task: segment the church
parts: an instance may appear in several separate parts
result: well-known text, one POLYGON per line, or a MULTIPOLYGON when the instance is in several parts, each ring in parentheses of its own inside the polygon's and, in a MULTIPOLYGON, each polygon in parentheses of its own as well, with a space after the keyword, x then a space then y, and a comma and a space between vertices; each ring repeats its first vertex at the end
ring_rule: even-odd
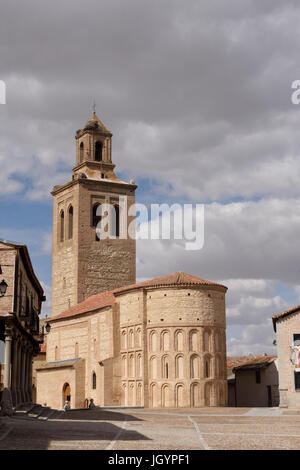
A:
POLYGON ((67 400, 72 409, 86 407, 91 400, 98 406, 185 407, 226 406, 227 402, 225 294, 227 287, 180 271, 136 284, 136 240, 132 237, 120 237, 121 232, 127 231, 134 218, 123 217, 120 199, 126 198, 128 208, 135 203, 135 181, 125 182, 116 177, 112 160, 112 135, 94 112, 84 127, 76 132, 76 161, 71 179, 64 184, 53 188, 52 309, 47 338, 46 363, 37 369, 37 402, 60 410, 67 400), (101 217, 99 210, 105 204, 113 205, 115 212, 114 237, 102 239, 97 230, 101 217))

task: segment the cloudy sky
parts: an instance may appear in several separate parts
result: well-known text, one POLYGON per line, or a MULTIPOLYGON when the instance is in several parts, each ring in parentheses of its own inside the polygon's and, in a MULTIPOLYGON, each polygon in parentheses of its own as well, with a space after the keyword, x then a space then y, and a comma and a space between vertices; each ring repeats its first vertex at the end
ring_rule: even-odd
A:
MULTIPOLYGON (((93 98, 97 103, 97 114, 114 135, 113 156, 119 177, 135 180, 138 185, 137 200, 143 203, 205 203, 205 245, 201 251, 187 252, 181 242, 142 241, 138 245, 138 278, 142 279, 179 270, 224 283, 229 287, 227 298, 228 351, 232 355, 274 352, 271 316, 300 302, 300 261, 299 244, 300 222, 300 107, 291 103, 291 83, 300 77, 300 6, 297 0, 201 0, 72 0, 32 1, 0 0, 0 78, 7 84, 7 105, 0 105, 0 237, 23 242, 28 245, 36 271, 51 299, 51 187, 69 180, 75 156, 75 132, 90 117, 93 98)), ((43 314, 49 311, 49 300, 43 314)))

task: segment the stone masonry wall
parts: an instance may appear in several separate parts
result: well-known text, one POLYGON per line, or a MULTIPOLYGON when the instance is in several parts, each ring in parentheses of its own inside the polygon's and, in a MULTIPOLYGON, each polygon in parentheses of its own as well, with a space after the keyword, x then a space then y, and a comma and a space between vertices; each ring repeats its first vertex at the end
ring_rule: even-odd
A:
POLYGON ((0 297, 0 310, 7 311, 13 311, 14 291, 14 286, 15 282, 14 278, 15 274, 15 266, 16 250, 12 247, 0 243, 0 265, 2 270, 2 274, 0 276, 0 283, 4 279, 8 285, 7 291, 5 296, 0 297))
POLYGON ((293 343, 293 334, 300 334, 300 317, 299 313, 295 313, 281 319, 276 322, 277 336, 278 365, 279 379, 280 406, 294 407, 296 408, 300 407, 300 391, 295 391, 294 372, 294 366, 291 360, 291 352, 290 348, 293 343))

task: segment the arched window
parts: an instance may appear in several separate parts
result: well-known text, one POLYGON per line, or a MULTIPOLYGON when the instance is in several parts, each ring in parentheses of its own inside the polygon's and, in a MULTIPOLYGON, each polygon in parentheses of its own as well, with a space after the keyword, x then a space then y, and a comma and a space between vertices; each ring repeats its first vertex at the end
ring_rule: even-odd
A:
POLYGON ((141 347, 142 343, 142 335, 141 330, 139 327, 136 333, 137 345, 137 347, 141 347))
POLYGON ((126 349, 127 343, 126 339, 128 338, 126 338, 127 334, 126 336, 126 331, 124 330, 122 331, 121 340, 121 345, 122 349, 126 349))
POLYGON ((138 354, 137 359, 137 377, 141 377, 142 375, 142 358, 141 354, 138 354))
POLYGON ((211 334, 209 330, 208 330, 204 332, 204 351, 210 351, 211 341, 211 334))
POLYGON ((190 359, 190 378, 200 378, 199 373, 199 357, 196 355, 192 355, 190 359))
POLYGON ((55 361, 58 361, 59 359, 59 353, 58 346, 56 346, 55 349, 55 361))
POLYGON ((180 330, 179 330, 175 332, 175 350, 178 351, 182 351, 184 347, 184 341, 183 332, 180 330))
MULTIPOLYGON (((93 206, 92 221, 92 227, 96 229, 98 228, 99 230, 101 227, 101 222, 102 218, 101 211, 101 204, 98 203, 93 206)), ((96 241, 99 241, 100 239, 100 234, 98 234, 98 230, 96 230, 96 241)))
POLYGON ((204 394, 205 402, 205 406, 211 406, 212 402, 212 384, 213 383, 209 382, 205 384, 205 390, 204 394))
POLYGON ((95 161, 99 161, 98 162, 102 161, 102 152, 103 146, 102 142, 98 141, 95 144, 95 161))
POLYGON ((137 398, 136 405, 138 406, 142 405, 142 384, 140 383, 138 383, 137 390, 137 398))
POLYGON ((222 361, 221 356, 218 355, 216 358, 216 377, 219 378, 223 378, 223 365, 222 361))
POLYGON ((170 406, 170 391, 169 386, 165 384, 162 388, 162 398, 161 403, 162 401, 162 407, 166 407, 170 406))
POLYGON ((84 155, 84 146, 83 142, 81 142, 80 147, 80 163, 84 162, 83 161, 84 155))
POLYGON ((151 406, 154 407, 159 407, 160 405, 159 400, 159 396, 158 387, 156 383, 154 383, 150 385, 150 398, 151 406))
POLYGON ((179 355, 181 356, 177 356, 175 360, 175 368, 176 378, 183 378, 184 376, 184 361, 183 356, 179 355))
POLYGON ((164 356, 162 359, 162 378, 167 379, 169 378, 169 363, 168 356, 164 356))
POLYGON ((175 399, 176 407, 182 407, 185 405, 184 398, 184 387, 182 384, 178 384, 175 389, 175 399))
POLYGON ((97 378, 96 380, 96 374, 97 373, 93 372, 92 377, 92 387, 95 391, 96 387, 97 378))
POLYGON ((134 377, 135 375, 135 359, 133 354, 132 353, 129 357, 129 375, 130 377, 134 377))
POLYGON ((189 347, 190 351, 198 351, 198 334, 196 330, 191 330, 189 336, 189 347))
POLYGON ((60 234, 59 238, 62 243, 64 240, 64 213, 63 209, 60 213, 60 234))
POLYGON ((129 348, 133 348, 134 346, 134 334, 133 330, 130 330, 129 333, 129 348))
POLYGON ((222 340, 220 332, 216 332, 215 339, 215 351, 217 352, 221 352, 222 350, 222 340))
POLYGON ((68 238, 71 239, 73 238, 73 208, 74 207, 70 206, 68 212, 68 238))
POLYGON ((124 355, 122 358, 122 373, 125 378, 127 375, 127 357, 124 355))
POLYGON ((151 351, 156 351, 158 350, 158 346, 157 333, 153 331, 150 334, 150 347, 151 351))
POLYGON ((206 357, 205 360, 205 378, 209 378, 211 375, 211 362, 210 357, 206 357))
POLYGON ((170 336, 168 331, 164 331, 162 334, 162 350, 165 351, 169 351, 170 345, 170 336))
POLYGON ((156 379, 158 374, 157 362, 157 358, 154 356, 150 358, 150 376, 152 379, 156 379))
POLYGON ((200 405, 200 398, 201 394, 200 387, 199 383, 194 383, 191 385, 190 394, 190 398, 191 406, 194 407, 199 407, 200 405))

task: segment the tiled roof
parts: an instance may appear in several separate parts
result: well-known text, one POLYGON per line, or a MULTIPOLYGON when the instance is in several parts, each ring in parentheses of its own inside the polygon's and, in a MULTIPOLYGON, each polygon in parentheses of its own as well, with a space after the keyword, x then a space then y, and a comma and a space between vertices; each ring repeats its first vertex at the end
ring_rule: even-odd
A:
POLYGON ((59 315, 49 320, 49 322, 58 319, 66 318, 70 317, 89 312, 92 312, 99 309, 113 305, 115 302, 115 297, 112 291, 102 293, 98 294, 91 297, 71 308, 63 312, 59 315))
POLYGON ((93 113, 87 122, 85 126, 85 127, 89 125, 89 123, 94 122, 94 121, 98 123, 101 129, 105 131, 106 132, 110 132, 107 129, 96 114, 97 113, 93 113))
POLYGON ((210 281, 205 280, 195 276, 182 272, 176 272, 171 274, 157 277, 151 280, 147 280, 136 284, 122 287, 113 291, 117 293, 142 287, 154 287, 172 285, 205 285, 215 287, 220 287, 227 291, 227 287, 217 283, 210 281))
POLYGON ((289 315, 298 312, 296 311, 300 311, 300 305, 299 305, 285 311, 275 315, 272 317, 274 330, 276 333, 276 322, 277 320, 289 315))
POLYGON ((78 361, 82 359, 80 358, 71 358, 73 359, 62 360, 60 361, 50 362, 43 365, 39 368, 37 368, 37 370, 41 370, 48 369, 66 367, 72 367, 78 361))
POLYGON ((108 307, 114 304, 116 300, 115 295, 140 288, 167 286, 191 286, 202 285, 204 286, 221 288, 221 290, 225 292, 227 291, 227 287, 217 283, 205 280, 195 276, 182 272, 176 272, 171 274, 154 278, 154 279, 145 281, 95 295, 91 297, 71 308, 63 312, 59 315, 49 320, 50 322, 94 311, 106 307, 108 307))
POLYGON ((277 357, 276 355, 259 355, 255 356, 245 356, 231 357, 227 357, 227 368, 230 369, 237 370, 250 368, 263 367, 273 362, 277 357))

